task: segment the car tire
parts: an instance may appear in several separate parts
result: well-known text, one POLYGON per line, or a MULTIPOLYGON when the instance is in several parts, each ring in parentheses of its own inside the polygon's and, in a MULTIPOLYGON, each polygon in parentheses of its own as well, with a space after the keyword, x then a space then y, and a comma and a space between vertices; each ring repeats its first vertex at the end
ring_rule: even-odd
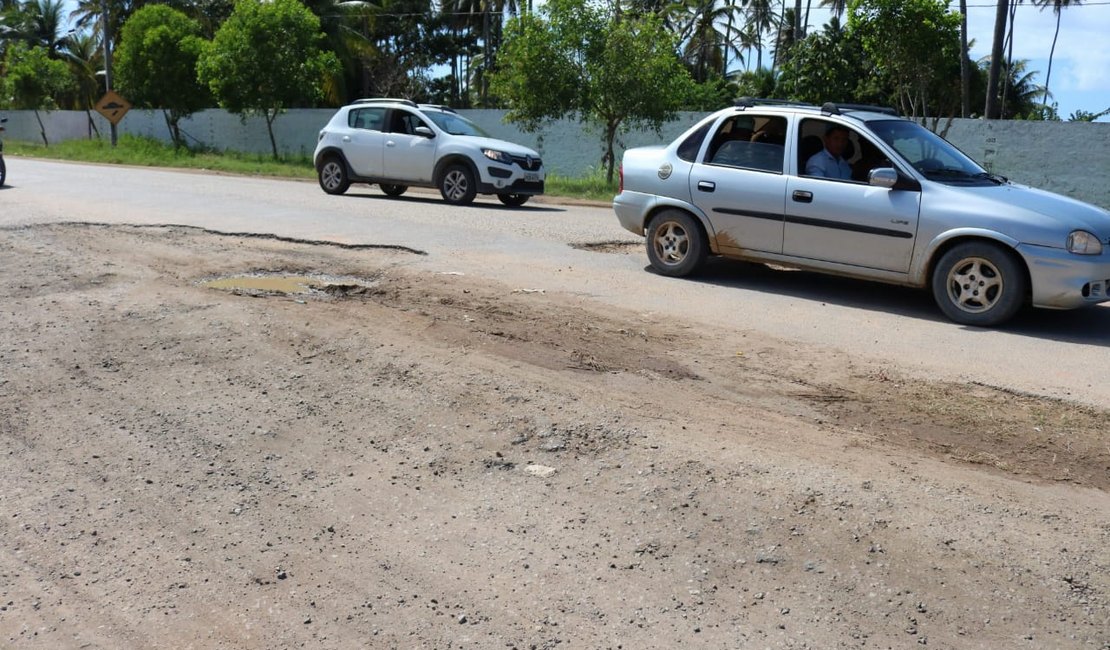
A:
POLYGON ((933 296, 941 310, 949 319, 961 324, 982 327, 996 326, 1012 318, 1024 304, 1028 288, 1027 275, 1015 255, 997 244, 983 241, 972 241, 956 245, 941 257, 934 268, 931 280, 933 296))
POLYGON ((455 164, 447 168, 442 174, 439 180, 439 189, 444 200, 453 205, 467 205, 473 201, 477 192, 474 176, 468 167, 463 164, 455 164))
POLYGON ((4 160, 2 156, 0 156, 0 187, 3 187, 6 181, 6 165, 4 160))
POLYGON ((657 214, 650 220, 647 230, 647 254, 652 267, 660 274, 673 277, 681 277, 695 273, 703 266, 708 255, 708 241, 700 224, 690 214, 680 210, 668 209, 657 214))
POLYGON ((531 198, 530 195, 522 194, 498 194, 497 197, 504 205, 511 207, 518 207, 523 205, 531 198))
POLYGON ((320 186, 327 194, 338 195, 344 194, 349 188, 351 183, 344 162, 339 156, 331 155, 324 159, 318 170, 318 179, 320 186))
POLYGON ((397 184, 380 184, 379 186, 383 193, 391 197, 397 197, 402 195, 408 190, 408 186, 397 184))

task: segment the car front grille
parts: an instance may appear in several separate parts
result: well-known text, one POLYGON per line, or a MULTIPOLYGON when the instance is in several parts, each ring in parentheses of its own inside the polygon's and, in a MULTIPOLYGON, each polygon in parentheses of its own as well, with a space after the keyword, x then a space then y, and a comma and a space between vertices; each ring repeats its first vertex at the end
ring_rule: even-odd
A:
POLYGON ((538 171, 542 166, 542 159, 538 157, 526 156, 515 156, 510 156, 515 164, 516 164, 526 171, 538 171))

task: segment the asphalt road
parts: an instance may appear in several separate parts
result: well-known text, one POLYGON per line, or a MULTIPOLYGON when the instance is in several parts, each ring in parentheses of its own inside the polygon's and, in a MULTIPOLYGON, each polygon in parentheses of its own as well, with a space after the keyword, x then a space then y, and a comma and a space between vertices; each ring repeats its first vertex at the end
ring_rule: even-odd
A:
POLYGON ((697 322, 728 327, 740 333, 758 332, 796 343, 798 355, 833 349, 862 360, 877 361, 912 376, 968 381, 1104 406, 1110 405, 1110 305, 1069 312, 1026 311, 1003 330, 984 330, 956 325, 943 318, 927 293, 904 288, 716 260, 696 279, 669 279, 649 273, 642 248, 607 253, 581 249, 574 245, 643 241, 620 228, 610 208, 545 201, 510 210, 488 196, 465 208, 447 206, 434 193, 414 192, 399 199, 387 199, 377 188, 355 185, 345 197, 326 196, 314 183, 9 158, 9 186, 0 190, 0 227, 67 221, 133 224, 177 224, 235 233, 264 233, 302 239, 409 247, 428 254, 411 258, 411 267, 439 273, 463 273, 504 283, 513 288, 565 293, 635 311, 654 319, 681 318, 692 324, 688 335, 697 336, 697 322))

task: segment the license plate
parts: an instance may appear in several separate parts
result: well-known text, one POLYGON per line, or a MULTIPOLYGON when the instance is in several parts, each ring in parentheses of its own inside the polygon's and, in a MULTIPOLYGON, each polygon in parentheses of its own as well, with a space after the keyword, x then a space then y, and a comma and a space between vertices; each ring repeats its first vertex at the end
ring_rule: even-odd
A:
POLYGON ((541 177, 536 173, 524 173, 524 180, 528 182, 539 182, 541 177))

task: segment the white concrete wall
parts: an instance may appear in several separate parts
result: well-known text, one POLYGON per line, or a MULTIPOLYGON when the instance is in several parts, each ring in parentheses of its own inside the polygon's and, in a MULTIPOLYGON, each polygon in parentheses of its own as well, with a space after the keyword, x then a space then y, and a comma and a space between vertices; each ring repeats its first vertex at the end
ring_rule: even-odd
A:
MULTIPOLYGON (((989 169, 1021 183, 1036 186, 1110 208, 1110 123, 955 120, 946 138, 989 169)), ((537 135, 521 132, 516 126, 502 122, 503 110, 465 110, 460 112, 497 137, 530 146, 541 153, 550 172, 572 177, 584 175, 600 166, 603 146, 599 131, 571 120, 560 120, 537 135)), ((214 148, 266 154, 271 151, 264 120, 257 118, 243 120, 222 110, 205 110, 182 122, 182 128, 191 140, 214 148)), ((275 136, 281 153, 311 155, 319 131, 335 111, 328 109, 296 109, 279 116, 274 125, 275 136)), ((40 112, 50 142, 89 137, 88 117, 81 111, 40 112)), ((619 150, 645 144, 668 142, 705 115, 701 113, 681 113, 676 120, 664 126, 661 136, 649 131, 637 131, 618 137, 619 150)), ((160 111, 131 110, 120 123, 118 132, 142 135, 169 141, 168 131, 160 111)), ((4 114, 9 118, 7 137, 25 141, 41 141, 39 126, 32 111, 12 111, 4 114)), ((102 136, 107 137, 109 125, 99 114, 92 114, 102 136)))

